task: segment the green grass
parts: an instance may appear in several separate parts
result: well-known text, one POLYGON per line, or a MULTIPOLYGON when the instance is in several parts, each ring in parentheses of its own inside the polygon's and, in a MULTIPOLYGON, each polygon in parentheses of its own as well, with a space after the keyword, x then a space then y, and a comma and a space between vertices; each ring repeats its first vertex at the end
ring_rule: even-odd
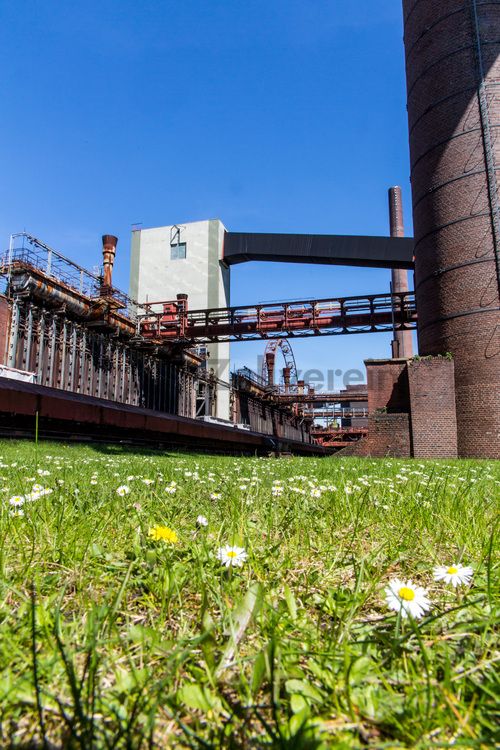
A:
POLYGON ((498 717, 498 558, 494 535, 500 492, 499 463, 295 458, 271 459, 159 453, 108 446, 74 446, 0 442, 0 621, 0 746, 7 748, 367 748, 493 748, 498 717), (433 606, 421 620, 404 619, 386 606, 384 588, 396 576, 425 586, 433 606), (455 589, 433 580, 433 566, 458 562, 474 567, 472 584, 455 589), (225 543, 244 547, 249 556, 242 567, 225 569, 215 555, 225 543), (178 544, 152 540, 147 534, 154 525, 167 525, 178 534, 178 544), (9 498, 29 495, 35 482, 53 491, 14 509, 9 498), (195 524, 200 513, 209 520, 206 529, 195 524), (115 490, 125 484, 131 490, 121 498, 115 490), (279 480, 284 491, 273 495, 272 486, 279 480), (176 481, 173 495, 164 489, 176 481))

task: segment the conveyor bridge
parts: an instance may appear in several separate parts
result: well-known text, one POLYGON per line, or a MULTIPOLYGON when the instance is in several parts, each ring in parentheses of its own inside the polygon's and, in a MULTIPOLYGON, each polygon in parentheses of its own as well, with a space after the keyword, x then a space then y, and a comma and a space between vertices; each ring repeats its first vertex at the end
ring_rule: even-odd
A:
POLYGON ((417 316, 414 292, 392 294, 364 295, 313 300, 282 302, 271 304, 213 309, 189 310, 187 295, 178 295, 177 300, 143 304, 137 318, 137 331, 140 336, 160 344, 167 341, 201 343, 292 337, 303 337, 323 335, 339 335, 412 329, 416 327, 417 316))

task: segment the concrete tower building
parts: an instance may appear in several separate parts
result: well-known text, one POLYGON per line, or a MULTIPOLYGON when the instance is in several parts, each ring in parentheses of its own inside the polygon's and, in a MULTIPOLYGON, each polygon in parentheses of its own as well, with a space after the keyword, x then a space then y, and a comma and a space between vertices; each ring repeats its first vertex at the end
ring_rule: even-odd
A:
POLYGON ((454 357, 459 455, 500 458, 500 136, 500 1, 456 0, 403 0, 415 248, 415 286, 418 314, 419 352, 424 355, 450 354, 454 357))
MULTIPOLYGON (((132 232, 131 254, 130 296, 140 302, 175 300, 177 293, 187 294, 189 309, 228 307, 230 303, 230 279, 229 268, 223 264, 222 258, 225 229, 219 219, 191 223, 136 230, 132 232)), ((230 347, 228 342, 207 345, 209 356, 207 365, 222 382, 217 386, 217 397, 216 416, 222 419, 230 419, 229 388, 222 383, 228 383, 230 376, 230 347)))

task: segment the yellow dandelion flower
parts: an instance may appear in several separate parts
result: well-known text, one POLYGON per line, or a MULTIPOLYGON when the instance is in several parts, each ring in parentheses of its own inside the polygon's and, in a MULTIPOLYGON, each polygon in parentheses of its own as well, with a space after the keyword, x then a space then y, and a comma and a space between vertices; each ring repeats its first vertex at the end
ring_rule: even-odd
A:
POLYGON ((150 528, 148 534, 150 538, 156 541, 162 541, 174 544, 178 543, 178 537, 176 532, 166 526, 155 526, 150 528))

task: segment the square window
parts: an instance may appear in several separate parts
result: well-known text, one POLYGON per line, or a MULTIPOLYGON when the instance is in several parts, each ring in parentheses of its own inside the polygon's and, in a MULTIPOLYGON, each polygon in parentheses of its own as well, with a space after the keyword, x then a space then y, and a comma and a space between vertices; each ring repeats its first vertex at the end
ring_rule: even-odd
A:
POLYGON ((177 243, 171 244, 171 260, 184 259, 186 258, 186 242, 182 243, 177 243))

